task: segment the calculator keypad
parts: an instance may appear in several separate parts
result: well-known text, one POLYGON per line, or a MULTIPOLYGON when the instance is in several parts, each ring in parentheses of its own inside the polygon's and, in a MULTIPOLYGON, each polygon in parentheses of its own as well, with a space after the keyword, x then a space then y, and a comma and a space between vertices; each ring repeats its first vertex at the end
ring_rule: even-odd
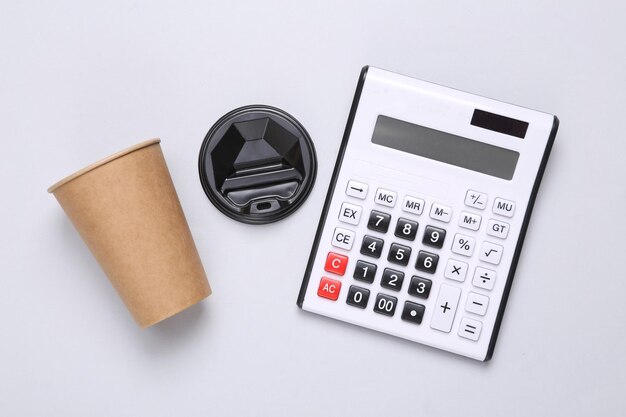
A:
MULTIPOLYGON (((420 325, 426 316, 430 318, 429 328, 446 333, 454 332, 470 342, 479 340, 483 325, 482 321, 488 312, 490 299, 488 295, 497 283, 497 267, 501 261, 505 249, 503 245, 510 232, 510 223, 503 221, 500 217, 513 217, 516 203, 499 197, 495 198, 491 206, 492 214, 485 211, 490 197, 481 191, 469 190, 462 198, 465 207, 457 213, 450 207, 435 201, 429 202, 416 196, 400 195, 395 191, 380 186, 368 199, 369 184, 351 179, 346 185, 345 193, 348 198, 342 202, 338 218, 339 224, 333 229, 332 246, 345 251, 353 250, 355 240, 361 239, 359 253, 367 258, 353 260, 352 278, 361 285, 349 285, 344 300, 347 305, 358 309, 373 311, 381 315, 393 317, 400 301, 402 313, 398 319, 410 325, 420 325), (442 250, 455 255, 440 260, 446 264, 441 273, 437 272, 442 250), (418 218, 425 210, 426 214, 422 219, 427 222, 421 234, 418 218), (412 275, 407 286, 403 286, 406 274, 413 268, 417 275, 412 275), (363 211, 369 211, 366 224, 358 227, 363 211), (476 241, 481 230, 493 239, 476 241), (355 232, 350 226, 363 230, 366 226, 368 233, 355 232), (458 308, 462 313, 454 326, 458 308), (402 203, 400 207, 394 208, 399 197, 402 203), (463 289, 473 288, 462 297, 463 289), (396 295, 377 292, 378 288, 396 295), (430 297, 431 291, 436 291, 437 298, 430 297), (449 230, 454 238, 445 239, 449 230), (368 302, 372 294, 376 294, 375 300, 368 302), (381 262, 385 267, 378 272, 381 262), (388 251, 384 242, 389 240, 388 251), (462 284, 469 278, 471 283, 462 284), (485 212, 488 218, 483 222, 485 212), (430 308, 430 316, 425 315, 430 308)), ((317 293, 320 297, 334 301, 338 299, 349 263, 349 254, 331 251, 326 254, 324 272, 331 275, 321 277, 317 293)))

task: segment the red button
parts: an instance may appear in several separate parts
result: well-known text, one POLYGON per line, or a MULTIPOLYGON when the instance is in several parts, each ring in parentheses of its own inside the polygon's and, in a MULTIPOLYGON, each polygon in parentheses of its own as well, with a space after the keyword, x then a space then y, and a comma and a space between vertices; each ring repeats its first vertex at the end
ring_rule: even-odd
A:
POLYGON ((320 282, 318 289, 318 296, 329 299, 334 301, 338 299, 339 294, 341 287, 341 282, 324 277, 323 277, 320 282))
POLYGON ((348 257, 346 256, 331 252, 329 252, 326 259, 325 268, 326 271, 335 274, 340 275, 344 275, 347 265, 348 261, 348 257))

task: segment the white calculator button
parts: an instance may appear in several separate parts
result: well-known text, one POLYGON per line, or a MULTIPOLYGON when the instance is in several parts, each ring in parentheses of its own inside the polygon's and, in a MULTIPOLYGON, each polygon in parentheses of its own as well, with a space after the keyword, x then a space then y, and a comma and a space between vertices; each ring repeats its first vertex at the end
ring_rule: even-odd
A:
POLYGON ((454 259, 449 259, 447 263, 444 275, 446 278, 454 280, 461 282, 465 281, 468 269, 468 264, 454 259))
POLYGON ((470 292, 467 297, 466 307, 465 308, 468 312, 483 316, 486 314, 487 309, 489 302, 489 297, 474 292, 470 292))
POLYGON ((394 207, 396 203, 397 196, 396 192, 380 188, 378 188, 376 193, 375 200, 376 203, 385 206, 390 207, 394 207))
POLYGON ((452 246, 452 252, 456 253, 461 255, 470 257, 473 253, 475 245, 475 239, 471 237, 460 234, 456 234, 453 241, 452 246))
POLYGON ((425 202, 421 199, 407 195, 404 199, 402 206, 403 211, 418 215, 421 215, 423 211, 425 202))
POLYGON ((355 237, 355 232, 344 228, 336 227, 333 234, 332 242, 331 242, 333 246, 347 250, 349 250, 352 248, 355 237))
POLYGON ((480 228, 482 217, 479 215, 467 212, 461 212, 459 220, 459 226, 465 228, 476 231, 480 228))
POLYGON ((479 321, 465 317, 463 317, 460 324, 458 334, 460 336, 469 339, 473 341, 477 341, 480 335, 482 327, 482 323, 479 321))
POLYGON ((449 333, 452 327, 453 322, 461 292, 461 289, 455 286, 442 284, 439 293, 433 314, 430 326, 434 329, 449 333))
POLYGON ((487 195, 483 193, 473 190, 468 190, 466 194, 465 201, 465 205, 482 210, 486 207, 487 201, 487 195))
POLYGON ((360 199, 365 199, 368 191, 368 185, 364 183, 359 182, 352 180, 350 180, 347 185, 346 192, 347 195, 353 197, 360 199))
POLYGON ((496 265, 500 263, 503 251, 503 247, 499 245, 489 242, 483 242, 480 255, 480 260, 489 263, 496 265))
POLYGON ((362 211, 362 207, 360 206, 344 202, 341 207, 339 215, 339 220, 342 222, 354 225, 358 225, 362 211))
POLYGON ((514 213, 515 209, 515 203, 511 201, 500 198, 496 198, 494 202, 493 209, 493 213, 507 217, 512 217, 514 213))
POLYGON ((430 217, 436 220, 442 221, 446 223, 450 221, 452 213, 452 208, 436 203, 432 205, 430 212, 430 217))
POLYGON ((504 239, 508 236, 510 225, 507 223, 493 219, 490 219, 487 227, 487 231, 486 231, 488 235, 504 239))
POLYGON ((497 276, 495 271, 480 267, 477 267, 475 271, 473 279, 472 284, 477 287, 489 290, 493 289, 495 282, 497 276))

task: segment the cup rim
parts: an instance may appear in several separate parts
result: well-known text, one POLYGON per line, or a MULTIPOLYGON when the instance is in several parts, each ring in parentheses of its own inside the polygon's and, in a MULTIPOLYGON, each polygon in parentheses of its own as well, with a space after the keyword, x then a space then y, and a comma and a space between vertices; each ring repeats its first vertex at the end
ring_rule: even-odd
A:
POLYGON ((162 141, 158 138, 148 140, 144 141, 122 150, 87 166, 67 176, 54 184, 47 189, 47 193, 54 193, 58 188, 79 177, 93 170, 114 160, 122 157, 128 154, 141 149, 161 142, 162 141))

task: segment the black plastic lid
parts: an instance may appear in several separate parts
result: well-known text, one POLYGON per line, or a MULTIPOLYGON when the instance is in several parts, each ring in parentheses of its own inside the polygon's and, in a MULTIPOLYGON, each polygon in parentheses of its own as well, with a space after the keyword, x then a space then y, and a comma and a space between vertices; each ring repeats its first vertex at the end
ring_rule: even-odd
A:
POLYGON ((221 117, 211 128, 204 139, 199 156, 199 174, 204 191, 210 200, 221 212, 234 219, 245 223, 262 224, 280 220, 295 211, 309 195, 316 177, 317 164, 314 146, 304 127, 293 117, 280 109, 263 105, 252 105, 236 109, 221 117))

